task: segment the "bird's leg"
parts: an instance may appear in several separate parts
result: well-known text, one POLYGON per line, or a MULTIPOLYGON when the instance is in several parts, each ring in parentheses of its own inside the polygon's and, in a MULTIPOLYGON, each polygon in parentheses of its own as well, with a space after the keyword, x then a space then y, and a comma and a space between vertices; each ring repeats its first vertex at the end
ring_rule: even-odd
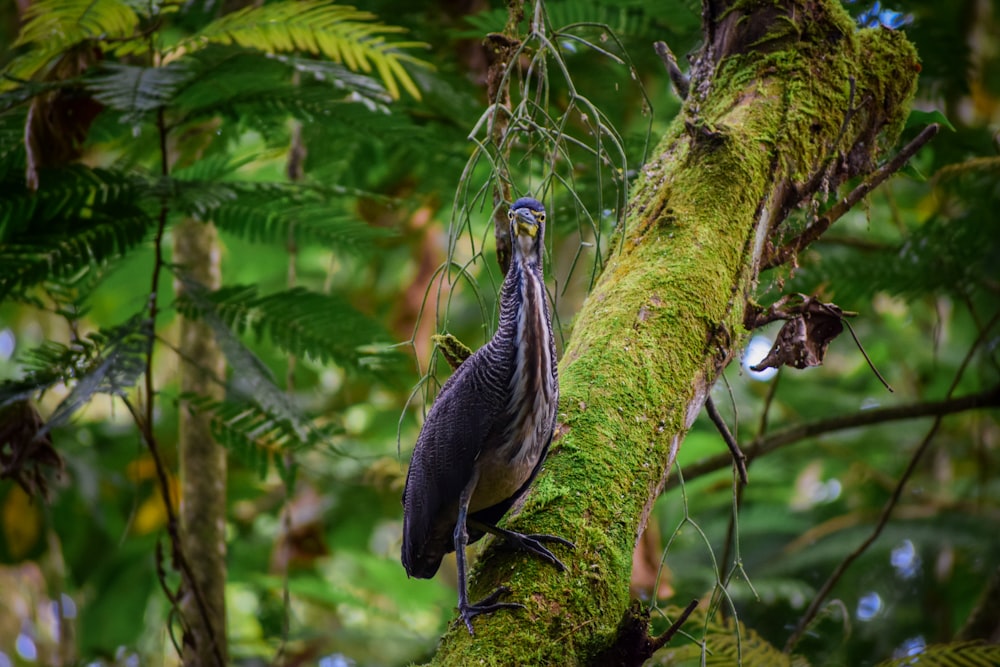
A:
POLYGON ((509 608, 513 609, 524 608, 523 604, 508 602, 495 602, 501 595, 510 591, 505 587, 499 587, 487 597, 474 604, 470 604, 468 600, 467 581, 467 567, 465 549, 468 542, 468 531, 466 522, 469 504, 478 480, 478 471, 474 468, 472 478, 463 490, 460 497, 458 516, 454 533, 454 538, 458 575, 458 592, 459 596, 458 611, 470 634, 474 635, 472 624, 472 618, 481 614, 494 612, 501 609, 509 608))
POLYGON ((511 547, 534 554, 556 566, 561 571, 566 571, 566 567, 543 543, 547 542, 561 544, 575 549, 575 544, 563 538, 554 535, 544 534, 522 534, 473 519, 469 519, 468 524, 477 529, 494 535, 501 538, 511 547))

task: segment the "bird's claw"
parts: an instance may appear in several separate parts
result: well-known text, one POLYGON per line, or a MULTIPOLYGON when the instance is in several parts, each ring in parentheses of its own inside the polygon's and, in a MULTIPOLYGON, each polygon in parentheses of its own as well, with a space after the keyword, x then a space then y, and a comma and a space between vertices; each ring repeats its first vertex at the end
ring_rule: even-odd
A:
POLYGON ((472 624, 472 618, 481 614, 491 613, 503 609, 525 609, 523 604, 511 602, 495 602, 500 596, 510 592, 509 588, 505 586, 500 586, 489 595, 481 600, 473 604, 460 605, 458 610, 460 617, 465 624, 470 634, 474 636, 474 632, 472 624))
POLYGON ((511 547, 532 553, 556 566, 561 571, 567 571, 566 566, 546 547, 541 543, 546 542, 561 544, 575 549, 575 544, 558 536, 543 534, 524 534, 509 532, 504 535, 505 540, 511 547))
POLYGON ((561 544, 570 548, 575 549, 576 547, 575 543, 555 535, 545 534, 530 534, 525 536, 533 539, 539 542, 549 542, 561 544))

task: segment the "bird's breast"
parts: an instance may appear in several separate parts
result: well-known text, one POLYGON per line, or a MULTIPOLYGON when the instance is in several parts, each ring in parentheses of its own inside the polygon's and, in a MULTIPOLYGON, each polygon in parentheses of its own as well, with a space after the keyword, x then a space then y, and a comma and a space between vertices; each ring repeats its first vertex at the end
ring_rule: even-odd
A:
POLYGON ((552 434, 558 397, 558 386, 555 374, 551 327, 546 302, 545 288, 540 275, 529 269, 517 267, 520 271, 518 310, 513 315, 516 333, 512 340, 514 368, 509 385, 509 397, 502 418, 506 420, 499 446, 482 451, 478 463, 480 478, 472 502, 472 511, 487 507, 512 497, 531 476, 539 460, 544 454, 552 434))

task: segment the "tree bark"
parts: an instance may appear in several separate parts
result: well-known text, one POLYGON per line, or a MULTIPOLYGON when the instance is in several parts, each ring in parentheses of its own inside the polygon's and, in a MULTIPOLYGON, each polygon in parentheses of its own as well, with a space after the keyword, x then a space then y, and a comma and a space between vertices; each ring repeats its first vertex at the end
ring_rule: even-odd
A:
POLYGON ((576 542, 576 550, 554 547, 570 571, 561 573, 542 561, 488 545, 475 569, 470 596, 475 600, 503 584, 512 590, 507 599, 524 604, 526 609, 477 617, 472 638, 461 623, 452 623, 433 660, 434 665, 590 664, 614 646, 629 605, 629 581, 633 550, 684 438, 721 370, 737 353, 745 338, 744 311, 754 292, 763 255, 770 252, 788 212, 820 191, 871 171, 880 151, 895 142, 906 118, 919 67, 915 52, 902 34, 886 29, 859 29, 834 0, 731 1, 706 1, 703 14, 704 45, 693 61, 690 95, 640 176, 630 201, 626 223, 603 273, 582 308, 560 366, 561 394, 559 421, 548 462, 520 510, 506 521, 513 530, 561 535, 576 542))
MULTIPOLYGON (((188 409, 182 405, 180 412, 179 439, 181 487, 181 532, 183 549, 211 621, 211 627, 206 627, 193 590, 185 590, 182 600, 182 611, 187 631, 184 638, 183 664, 188 667, 219 664, 217 656, 227 659, 225 610, 226 552, 225 534, 227 461, 225 449, 213 441, 208 416, 188 409)), ((181 317, 180 346, 184 358, 180 375, 181 392, 222 399, 222 390, 216 379, 224 377, 225 361, 208 324, 181 317)), ((210 289, 217 289, 221 283, 217 234, 213 225, 189 219, 174 228, 173 262, 183 267, 185 276, 210 289)), ((183 282, 176 281, 178 295, 184 291, 183 282)))

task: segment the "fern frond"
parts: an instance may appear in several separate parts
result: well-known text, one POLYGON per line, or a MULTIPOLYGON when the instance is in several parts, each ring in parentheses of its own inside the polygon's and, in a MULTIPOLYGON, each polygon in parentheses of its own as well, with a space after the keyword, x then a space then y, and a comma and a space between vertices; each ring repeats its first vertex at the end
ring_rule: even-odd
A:
POLYGON ((52 222, 64 218, 91 218, 103 211, 112 217, 129 211, 119 210, 135 203, 150 193, 148 183, 132 174, 102 169, 90 169, 79 165, 66 168, 47 170, 40 173, 41 188, 36 192, 27 191, 22 175, 10 174, 0 182, 5 195, 0 201, 0 242, 16 241, 21 232, 38 235, 37 230, 53 230, 57 225, 52 222))
POLYGON ((29 5, 25 13, 25 23, 15 43, 15 47, 27 44, 43 44, 46 48, 58 50, 89 38, 123 38, 131 36, 139 22, 139 17, 130 3, 125 0, 40 0, 29 5))
POLYGON ((369 111, 382 109, 381 104, 386 98, 384 91, 373 79, 359 75, 354 75, 338 65, 271 55, 239 48, 211 45, 174 62, 173 66, 188 70, 187 80, 178 86, 170 101, 172 109, 182 121, 188 122, 200 118, 221 115, 255 127, 274 125, 282 127, 289 115, 308 121, 336 115, 336 110, 349 102, 364 102, 357 105, 369 111), (298 83, 294 82, 295 71, 307 72, 298 83), (346 79, 336 78, 346 74, 346 79))
POLYGON ((375 241, 389 236, 389 232, 366 224, 333 211, 328 205, 321 203, 296 205, 292 203, 275 203, 257 206, 241 201, 223 204, 211 213, 210 218, 221 230, 253 242, 274 243, 287 240, 290 232, 298 242, 314 242, 333 250, 358 254, 371 250, 375 241))
POLYGON ((145 212, 134 208, 112 218, 103 216, 89 219, 77 219, 72 227, 64 231, 33 235, 29 239, 0 244, 0 301, 13 294, 22 295, 31 287, 47 280, 74 276, 81 271, 122 257, 128 250, 142 242, 153 223, 145 212))
POLYGON ((118 258, 142 241, 152 221, 140 203, 149 193, 148 183, 132 175, 77 166, 64 169, 41 172, 41 188, 35 193, 27 192, 21 175, 7 174, 0 184, 9 195, 0 200, 0 300, 10 295, 23 297, 28 289, 44 281, 76 279, 81 272, 118 258))
POLYGON ((792 280, 792 288, 809 293, 825 283, 841 305, 849 309, 866 302, 877 292, 911 298, 932 293, 967 294, 976 290, 990 270, 1000 248, 1000 228, 995 217, 985 209, 965 211, 961 217, 931 219, 913 232, 904 244, 889 250, 863 253, 843 251, 825 252, 818 263, 805 264, 806 269, 792 280), (934 271, 927 271, 926 266, 935 266, 934 271))
POLYGON ((339 64, 331 62, 284 55, 275 55, 274 59, 291 67, 296 71, 309 76, 313 82, 329 84, 335 88, 354 93, 379 102, 387 102, 392 99, 388 94, 385 87, 372 77, 357 73, 339 64))
POLYGON ((93 333, 68 345, 47 341, 25 355, 21 361, 27 370, 22 380, 0 383, 0 406, 31 397, 61 383, 68 385, 71 390, 49 418, 38 437, 51 429, 67 422, 74 413, 98 394, 122 395, 135 384, 145 369, 145 358, 152 335, 151 321, 140 313, 119 326, 93 333))
POLYGON ((255 286, 233 286, 200 295, 201 303, 197 304, 187 297, 181 297, 176 304, 179 311, 189 317, 198 317, 210 312, 229 328, 239 334, 252 333, 258 340, 267 339, 287 353, 310 358, 320 363, 333 363, 354 372, 378 373, 386 366, 400 361, 399 354, 384 348, 389 336, 377 322, 359 313, 344 299, 334 295, 326 295, 298 288, 261 296, 255 286))
POLYGON ((0 114, 5 112, 32 99, 37 96, 52 91, 79 85, 79 81, 70 79, 51 82, 23 81, 15 81, 8 78, 7 80, 18 85, 8 92, 0 94, 0 114))
POLYGON ((111 63, 104 63, 96 73, 88 78, 86 87, 93 94, 94 98, 109 108, 122 112, 124 122, 135 123, 151 112, 168 104, 178 88, 191 75, 182 62, 176 62, 160 67, 149 67, 111 63))
POLYGON ((988 645, 976 642, 962 642, 927 646, 917 654, 880 662, 876 667, 994 667, 1000 663, 1000 646, 994 645, 988 645))
POLYGON ((385 41, 385 35, 402 32, 401 28, 375 22, 375 15, 347 6, 330 4, 314 0, 295 2, 286 0, 261 6, 251 6, 224 16, 206 26, 193 36, 180 42, 176 48, 193 51, 207 44, 233 44, 269 53, 286 53, 296 51, 322 55, 355 71, 367 72, 377 71, 391 97, 398 99, 401 85, 413 98, 420 99, 420 94, 412 79, 403 67, 404 62, 418 63, 415 58, 400 51, 418 44, 401 42, 393 43, 385 41))
POLYGON ((255 470, 262 479, 266 476, 272 463, 281 467, 283 463, 282 454, 288 450, 313 449, 325 446, 333 435, 340 433, 342 429, 333 424, 320 425, 312 424, 306 432, 306 437, 303 441, 290 422, 273 415, 251 400, 228 399, 220 401, 201 396, 183 396, 188 407, 208 417, 210 430, 215 441, 231 450, 249 467, 255 470))
POLYGON ((170 197, 173 207, 206 222, 210 221, 225 232, 252 242, 265 243, 285 243, 290 235, 299 243, 317 243, 337 252, 360 254, 370 251, 376 242, 392 235, 390 230, 374 227, 344 214, 336 199, 346 194, 363 194, 341 188, 322 188, 285 183, 243 183, 212 180, 214 173, 221 176, 238 168, 239 164, 229 163, 222 157, 204 164, 196 163, 187 169, 176 172, 173 178, 164 182, 169 190, 158 193, 170 197))
POLYGON ((201 319, 211 328, 215 339, 231 367, 238 369, 236 390, 242 395, 251 399, 263 410, 289 425, 298 440, 307 442, 310 426, 309 421, 294 404, 290 396, 278 387, 270 370, 253 352, 242 343, 219 311, 213 299, 217 293, 210 292, 202 285, 183 275, 178 275, 178 279, 185 287, 177 302, 178 310, 189 317, 201 319))
MULTIPOLYGON (((139 24, 140 18, 132 4, 126 0, 41 0, 29 4, 25 14, 25 22, 13 47, 29 45, 30 49, 10 62, 5 69, 5 74, 20 79, 30 79, 40 72, 51 60, 74 45, 89 40, 125 40, 133 36, 139 24)), ((118 43, 118 50, 128 52, 145 49, 145 40, 136 40, 134 44, 118 43)), ((4 90, 12 87, 10 80, 0 85, 4 90)))

